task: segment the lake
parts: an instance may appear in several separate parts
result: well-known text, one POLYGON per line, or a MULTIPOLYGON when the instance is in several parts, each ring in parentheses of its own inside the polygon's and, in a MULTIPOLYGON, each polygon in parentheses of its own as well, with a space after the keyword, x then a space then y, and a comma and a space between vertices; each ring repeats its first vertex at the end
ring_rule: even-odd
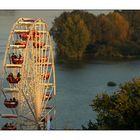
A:
MULTIPOLYGON (((96 117, 95 111, 94 113, 89 105, 91 104, 93 98, 99 93, 106 91, 111 94, 118 89, 118 86, 114 87, 108 87, 107 84, 108 81, 115 81, 118 85, 122 83, 126 82, 136 77, 140 77, 140 60, 126 61, 100 61, 88 60, 90 61, 85 61, 81 63, 70 63, 66 64, 56 63, 56 79, 57 85, 56 108, 56 129, 81 129, 81 124, 86 125, 89 119, 94 120, 96 117)), ((10 30, 13 24, 17 18, 22 17, 41 17, 45 19, 48 23, 50 28, 55 17, 60 15, 61 11, 11 11, 13 12, 8 11, 6 12, 0 11, 0 63, 2 67, 2 65, 5 49, 5 45, 6 45, 10 30)))

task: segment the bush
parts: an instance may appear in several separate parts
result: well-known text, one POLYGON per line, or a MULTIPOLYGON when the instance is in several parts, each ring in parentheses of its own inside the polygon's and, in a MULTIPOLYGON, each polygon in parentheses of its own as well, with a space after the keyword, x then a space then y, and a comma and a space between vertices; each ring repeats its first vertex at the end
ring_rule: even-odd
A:
POLYGON ((119 48, 120 53, 124 56, 139 56, 140 54, 140 48, 139 44, 136 43, 131 41, 128 41, 120 47, 119 48))
POLYGON ((108 58, 113 57, 121 57, 121 55, 117 49, 111 46, 105 46, 101 45, 103 46, 97 48, 97 50, 94 55, 96 57, 104 57, 108 58))
POLYGON ((93 98, 92 106, 93 110, 97 112, 97 117, 96 122, 92 123, 90 120, 87 127, 83 126, 81 127, 84 129, 90 129, 96 130, 94 129, 103 130, 107 130, 105 129, 112 130, 140 130, 140 86, 140 80, 138 79, 136 79, 132 81, 120 86, 120 90, 116 92, 112 95, 108 95, 107 93, 103 93, 96 96, 94 100, 93 98))

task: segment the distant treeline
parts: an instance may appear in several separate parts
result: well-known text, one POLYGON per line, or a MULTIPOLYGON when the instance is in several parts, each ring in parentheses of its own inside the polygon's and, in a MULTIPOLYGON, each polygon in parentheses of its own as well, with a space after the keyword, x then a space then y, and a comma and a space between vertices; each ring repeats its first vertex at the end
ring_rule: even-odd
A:
POLYGON ((108 13, 107 15, 103 14, 96 16, 86 11, 76 10, 75 10, 71 12, 66 12, 62 13, 59 17, 55 18, 53 25, 51 29, 51 34, 52 34, 57 46, 56 49, 57 54, 60 58, 75 59, 80 59, 84 57, 82 56, 88 55, 92 56, 96 58, 111 58, 115 57, 119 58, 126 57, 139 57, 140 55, 140 11, 125 10, 120 11, 118 10, 108 13))

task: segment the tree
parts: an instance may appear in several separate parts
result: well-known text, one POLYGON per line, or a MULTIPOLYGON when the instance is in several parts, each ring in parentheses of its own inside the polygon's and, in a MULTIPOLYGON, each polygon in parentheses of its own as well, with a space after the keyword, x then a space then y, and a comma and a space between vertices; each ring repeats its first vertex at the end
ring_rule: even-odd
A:
POLYGON ((71 14, 67 13, 65 13, 61 15, 60 18, 56 19, 52 29, 50 30, 54 33, 53 35, 54 39, 57 44, 57 53, 61 55, 65 56, 69 58, 78 59, 82 58, 82 57, 87 45, 88 45, 90 38, 90 33, 87 27, 82 18, 78 15, 71 14))
POLYGON ((129 23, 130 28, 129 33, 129 39, 136 42, 139 41, 140 41, 140 37, 139 39, 140 33, 140 11, 138 10, 121 10, 123 11, 118 11, 122 16, 126 18, 129 23))
POLYGON ((97 22, 96 21, 97 17, 95 15, 85 11, 81 10, 75 10, 70 13, 74 15, 79 15, 83 20, 85 23, 87 27, 90 32, 90 44, 91 44, 95 43, 96 39, 96 32, 97 22))
POLYGON ((110 13, 107 15, 109 19, 110 19, 112 23, 115 27, 113 31, 114 31, 113 35, 114 33, 114 37, 117 41, 118 40, 122 42, 125 42, 128 38, 129 28, 129 24, 127 20, 120 14, 117 12, 112 12, 114 13, 110 13))
POLYGON ((85 11, 79 10, 75 10, 71 12, 66 12, 62 13, 59 17, 54 20, 53 27, 51 28, 51 32, 53 36, 54 41, 55 41, 57 46, 56 48, 57 56, 62 59, 67 58, 77 60, 81 59, 84 55, 84 54, 91 56, 105 57, 108 58, 107 56, 116 57, 122 57, 139 56, 139 52, 138 54, 140 41, 139 37, 140 35, 140 30, 139 26, 140 22, 140 12, 138 11, 117 11, 111 12, 107 15, 103 14, 96 16, 92 14, 85 11), (129 42, 131 42, 132 46, 131 46, 129 42))
POLYGON ((74 15, 79 15, 83 20, 86 25, 88 30, 89 30, 90 39, 85 51, 85 53, 89 54, 93 54, 96 48, 95 49, 96 45, 95 43, 97 39, 96 34, 97 24, 98 26, 97 20, 97 16, 96 16, 93 14, 86 11, 80 10, 75 10, 70 13, 74 15))
POLYGON ((98 42, 100 42, 106 44, 111 44, 111 45, 116 41, 125 42, 127 40, 129 31, 129 24, 125 18, 120 14, 116 12, 112 12, 114 13, 110 13, 107 15, 101 14, 103 15, 98 16, 97 22, 98 22, 96 30, 97 30, 96 35, 98 39, 97 38, 98 42))
POLYGON ((140 80, 136 79, 132 81, 120 86, 120 90, 116 92, 112 95, 106 94, 108 93, 103 93, 99 95, 97 95, 93 101, 91 107, 92 105, 93 110, 97 112, 97 117, 96 122, 89 121, 88 125, 87 127, 83 126, 81 127, 84 129, 89 129, 112 130, 139 130, 140 128, 140 84, 140 80))
POLYGON ((111 58, 118 57, 116 58, 121 57, 123 56, 119 53, 117 49, 111 46, 100 46, 95 53, 94 56, 97 57, 111 58))
POLYGON ((98 25, 97 23, 96 34, 97 42, 100 42, 100 44, 109 45, 107 44, 112 44, 113 40, 114 38, 115 40, 114 35, 114 31, 113 33, 114 29, 113 30, 114 26, 109 18, 105 15, 100 15, 97 19, 97 21, 98 25))

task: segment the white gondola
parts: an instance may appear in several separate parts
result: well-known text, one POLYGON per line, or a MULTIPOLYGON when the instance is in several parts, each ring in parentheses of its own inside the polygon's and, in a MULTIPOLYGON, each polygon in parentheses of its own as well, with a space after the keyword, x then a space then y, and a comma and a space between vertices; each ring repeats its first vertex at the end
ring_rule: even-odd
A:
POLYGON ((54 86, 53 83, 41 83, 39 84, 45 87, 53 87, 54 86))
POLYGON ((23 66, 20 64, 6 64, 5 67, 8 68, 21 68, 23 66))
POLYGON ((16 43, 9 46, 14 50, 15 49, 25 49, 26 48, 26 44, 19 43, 18 45, 18 43, 16 44, 16 43))
POLYGON ((17 88, 3 88, 3 92, 6 93, 18 93, 19 91, 19 89, 17 88))
MULTIPOLYGON (((27 33, 31 31, 29 30, 15 30, 12 32, 17 33, 22 33, 26 32, 27 33)), ((41 33, 45 33, 45 34, 49 32, 47 31, 45 31, 41 30, 37 32, 41 33)), ((41 25, 41 24, 40 23, 40 25, 41 25)), ((44 25, 45 25, 45 24, 44 23, 44 25)))

